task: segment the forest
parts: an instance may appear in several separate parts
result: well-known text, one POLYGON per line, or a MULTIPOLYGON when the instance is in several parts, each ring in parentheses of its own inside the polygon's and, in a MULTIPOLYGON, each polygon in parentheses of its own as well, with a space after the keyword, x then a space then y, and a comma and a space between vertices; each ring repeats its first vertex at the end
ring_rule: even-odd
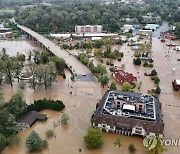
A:
POLYGON ((180 4, 180 0, 170 0, 172 1, 165 0, 161 1, 155 0, 145 0, 145 3, 131 3, 127 4, 123 3, 117 3, 106 5, 108 4, 102 3, 92 2, 87 4, 85 3, 66 3, 59 5, 42 6, 42 5, 31 8, 23 9, 18 10, 17 17, 16 19, 18 23, 22 24, 36 31, 41 32, 74 32, 74 25, 89 25, 94 24, 99 25, 97 24, 103 25, 104 31, 111 32, 119 32, 121 27, 124 23, 133 24, 160 23, 163 21, 167 21, 172 23, 176 22, 180 22, 180 10, 179 8, 180 4), (150 21, 144 18, 150 15, 151 17, 150 21))

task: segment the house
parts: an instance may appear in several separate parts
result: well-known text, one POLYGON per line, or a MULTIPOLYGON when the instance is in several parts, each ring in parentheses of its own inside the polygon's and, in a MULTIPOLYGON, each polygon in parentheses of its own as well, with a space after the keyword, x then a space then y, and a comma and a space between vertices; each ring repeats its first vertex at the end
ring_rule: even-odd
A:
POLYGON ((118 70, 120 71, 113 72, 113 77, 118 81, 121 83, 127 82, 131 84, 135 84, 135 83, 137 80, 136 76, 135 78, 131 73, 124 72, 123 70, 118 70))
POLYGON ((179 91, 180 91, 180 80, 175 80, 173 81, 172 82, 172 83, 174 90, 179 91))
POLYGON ((30 127, 37 121, 46 121, 48 119, 46 115, 44 114, 42 114, 38 112, 34 111, 31 111, 29 112, 18 120, 19 126, 23 129, 30 127))
POLYGON ((93 126, 101 129, 102 131, 126 135, 130 136, 131 135, 137 135, 145 137, 146 136, 150 134, 153 134, 162 137, 163 135, 164 128, 164 124, 161 118, 161 104, 160 104, 158 99, 152 96, 143 94, 130 92, 125 92, 116 90, 114 91, 107 91, 103 97, 101 101, 97 106, 95 114, 92 117, 92 122, 93 126))

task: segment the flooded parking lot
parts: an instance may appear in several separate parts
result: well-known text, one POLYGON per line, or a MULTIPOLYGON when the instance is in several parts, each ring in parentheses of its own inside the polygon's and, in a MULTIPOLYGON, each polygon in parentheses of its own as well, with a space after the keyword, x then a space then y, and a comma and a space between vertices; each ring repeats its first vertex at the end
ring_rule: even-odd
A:
MULTIPOLYGON (((67 126, 59 125, 55 128, 55 137, 48 139, 49 148, 36 154, 56 154, 60 153, 67 154, 79 154, 79 148, 81 148, 83 154, 129 154, 128 149, 129 144, 134 144, 137 149, 137 154, 146 154, 143 148, 142 142, 142 138, 137 136, 129 137, 120 135, 121 141, 123 145, 120 149, 114 147, 113 143, 118 134, 104 133, 103 132, 104 144, 100 149, 94 150, 89 150, 84 147, 83 138, 90 126, 90 118, 95 109, 96 104, 101 98, 103 94, 107 89, 107 87, 103 89, 98 83, 81 82, 81 81, 75 83, 70 80, 71 76, 69 71, 65 69, 66 79, 59 77, 56 78, 56 82, 54 83, 52 88, 45 92, 43 88, 37 88, 35 91, 27 86, 23 91, 28 104, 32 103, 33 100, 46 98, 59 99, 63 101, 66 106, 65 110, 63 112, 69 113, 70 119, 67 126), (72 95, 69 93, 72 92, 72 95)), ((160 97, 160 101, 162 104, 163 119, 165 124, 165 138, 172 139, 180 139, 179 129, 180 131, 180 116, 179 112, 180 108, 180 96, 179 92, 173 92, 171 81, 176 78, 180 80, 180 62, 178 62, 176 58, 180 58, 180 52, 174 51, 171 47, 170 51, 165 44, 160 42, 159 38, 153 38, 152 53, 154 60, 154 66, 158 73, 159 78, 161 79, 160 86, 162 90, 160 97), (175 72, 171 71, 173 67, 177 68, 175 72), (169 54, 167 57, 167 50, 169 50, 169 54)), ((47 110, 41 111, 49 116, 46 123, 39 122, 22 132, 18 134, 21 140, 17 146, 11 147, 7 147, 1 154, 23 154, 28 153, 24 143, 30 131, 35 130, 44 139, 46 139, 45 134, 46 130, 53 129, 53 122, 58 123, 62 112, 58 112, 47 110)), ((138 78, 138 82, 141 81, 142 85, 141 89, 135 91, 138 92, 147 93, 147 91, 155 87, 154 84, 148 76, 144 76, 145 71, 150 72, 151 68, 145 70, 143 66, 134 66, 132 60, 133 52, 130 47, 125 45, 121 46, 117 46, 125 55, 121 62, 114 60, 114 64, 118 66, 125 63, 125 71, 130 72, 138 78)), ((13 44, 11 49, 11 42, 6 42, 7 44, 0 42, 0 48, 5 47, 10 55, 15 55, 14 51, 25 53, 24 52, 38 47, 30 43, 25 41, 25 43, 17 44, 13 44)), ((0 91, 4 93, 5 100, 9 100, 12 95, 18 90, 18 83, 15 81, 13 89, 8 85, 0 87, 0 91)), ((177 154, 180 147, 168 147, 168 151, 163 153, 168 154, 170 153, 177 154)))

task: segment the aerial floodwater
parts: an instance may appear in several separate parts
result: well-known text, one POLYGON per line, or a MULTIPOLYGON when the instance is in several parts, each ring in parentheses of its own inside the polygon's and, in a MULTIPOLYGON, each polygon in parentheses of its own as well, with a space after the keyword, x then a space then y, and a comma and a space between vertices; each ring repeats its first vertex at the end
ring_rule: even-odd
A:
POLYGON ((41 50, 33 41, 25 40, 12 41, 6 40, 0 40, 0 50, 1 52, 3 48, 5 48, 8 55, 9 54, 10 56, 14 56, 18 53, 21 53, 27 55, 29 51, 31 51, 35 49, 36 50, 41 50))

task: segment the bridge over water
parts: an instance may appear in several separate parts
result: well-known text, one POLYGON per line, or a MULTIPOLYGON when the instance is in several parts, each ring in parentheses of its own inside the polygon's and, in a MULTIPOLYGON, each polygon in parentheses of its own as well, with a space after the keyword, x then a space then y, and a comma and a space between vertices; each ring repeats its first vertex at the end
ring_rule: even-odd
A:
POLYGON ((26 35, 27 33, 28 38, 32 40, 38 44, 41 47, 45 50, 49 52, 50 52, 56 56, 65 60, 66 64, 68 67, 72 72, 75 76, 75 80, 80 81, 84 81, 95 82, 96 80, 94 76, 90 70, 84 65, 75 57, 67 51, 62 49, 51 41, 43 36, 30 29, 26 27, 21 25, 17 25, 26 35))

